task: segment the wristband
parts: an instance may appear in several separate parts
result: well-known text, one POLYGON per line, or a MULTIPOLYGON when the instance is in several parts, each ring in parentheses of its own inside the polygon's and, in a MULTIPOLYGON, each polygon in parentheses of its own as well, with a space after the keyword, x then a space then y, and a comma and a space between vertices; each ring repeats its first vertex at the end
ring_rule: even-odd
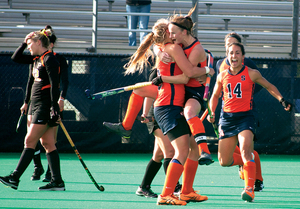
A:
POLYGON ((58 100, 63 101, 65 100, 61 98, 58 100))
POLYGON ((207 74, 209 74, 210 70, 210 68, 206 66, 205 65, 206 73, 207 74))

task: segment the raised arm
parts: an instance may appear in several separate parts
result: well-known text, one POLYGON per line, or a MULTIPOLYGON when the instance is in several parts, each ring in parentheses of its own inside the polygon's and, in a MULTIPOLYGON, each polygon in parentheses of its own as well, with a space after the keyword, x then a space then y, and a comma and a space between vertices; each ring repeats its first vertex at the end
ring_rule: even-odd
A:
POLYGON ((277 87, 272 84, 264 78, 258 70, 249 69, 249 75, 252 81, 256 83, 257 83, 263 87, 276 99, 281 103, 286 111, 291 111, 292 108, 292 104, 284 100, 283 96, 281 94, 277 88, 277 87))

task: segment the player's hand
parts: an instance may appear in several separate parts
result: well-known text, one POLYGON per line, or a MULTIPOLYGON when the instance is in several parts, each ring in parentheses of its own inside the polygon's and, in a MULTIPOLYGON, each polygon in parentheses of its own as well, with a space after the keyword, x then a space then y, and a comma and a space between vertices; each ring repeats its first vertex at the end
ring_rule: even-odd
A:
POLYGON ((31 39, 35 33, 33 32, 30 33, 25 37, 24 42, 25 43, 27 44, 28 39, 31 39))
POLYGON ((53 105, 50 109, 50 119, 52 122, 59 123, 60 119, 60 115, 59 108, 58 104, 53 105))
POLYGON ((20 109, 21 113, 25 112, 23 113, 26 115, 27 114, 28 104, 24 103, 20 109))
POLYGON ((280 101, 280 102, 286 111, 291 111, 293 107, 293 105, 289 102, 285 100, 284 99, 283 97, 280 101))
POLYGON ((200 84, 205 84, 207 76, 206 74, 204 75, 203 75, 199 77, 195 78, 200 84))
POLYGON ((149 121, 149 120, 144 113, 143 115, 142 113, 141 117, 142 121, 141 119, 141 123, 148 123, 149 121))
POLYGON ((158 86, 163 83, 163 81, 161 77, 162 76, 159 76, 157 77, 152 80, 152 84, 156 85, 157 86, 158 86))
POLYGON ((158 56, 159 56, 159 58, 164 64, 168 64, 168 63, 172 62, 172 58, 168 53, 161 51, 163 52, 160 52, 158 56))
POLYGON ((208 122, 213 123, 215 122, 215 115, 210 115, 212 116, 208 115, 207 114, 207 118, 208 122))
POLYGON ((60 99, 59 99, 58 103, 60 111, 61 113, 64 109, 64 100, 60 99))
POLYGON ((209 73, 212 77, 215 73, 215 70, 212 68, 210 68, 210 71, 209 73))

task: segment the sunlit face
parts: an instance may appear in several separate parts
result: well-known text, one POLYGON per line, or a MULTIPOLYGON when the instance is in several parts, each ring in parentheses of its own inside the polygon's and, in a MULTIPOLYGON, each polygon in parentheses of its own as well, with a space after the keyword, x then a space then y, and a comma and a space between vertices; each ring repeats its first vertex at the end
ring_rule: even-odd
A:
POLYGON ((232 43, 239 43, 237 39, 233 37, 228 37, 230 38, 227 38, 225 42, 225 47, 227 51, 228 46, 232 43))
POLYGON ((227 57, 230 63, 230 66, 233 68, 238 68, 242 66, 243 65, 242 62, 244 58, 244 55, 242 55, 242 52, 240 47, 235 45, 233 45, 228 48, 228 53, 227 57))
POLYGON ((31 54, 32 55, 38 55, 38 41, 36 42, 31 39, 28 39, 27 42, 27 47, 31 54))
POLYGON ((183 31, 177 26, 173 24, 169 24, 168 28, 170 33, 170 37, 173 41, 174 43, 178 44, 182 43, 183 37, 183 31))

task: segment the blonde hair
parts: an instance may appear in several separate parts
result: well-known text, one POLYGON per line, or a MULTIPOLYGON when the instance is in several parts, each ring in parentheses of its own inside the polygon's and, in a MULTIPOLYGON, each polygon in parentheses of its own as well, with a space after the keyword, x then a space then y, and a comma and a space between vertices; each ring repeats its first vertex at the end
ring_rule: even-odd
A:
POLYGON ((195 11, 196 7, 196 5, 189 11, 188 15, 184 16, 180 14, 174 14, 174 15, 170 17, 170 23, 175 25, 179 27, 182 30, 187 30, 187 34, 189 35, 193 35, 193 30, 194 24, 191 17, 192 13, 195 11))
POLYGON ((39 40, 41 41, 43 47, 48 48, 50 44, 50 42, 48 36, 51 36, 52 34, 52 30, 50 29, 44 29, 40 31, 37 31, 33 32, 33 33, 29 39, 33 40, 35 42, 39 40))
POLYGON ((128 63, 124 65, 124 69, 126 69, 125 74, 125 75, 132 74, 138 71, 141 73, 143 72, 144 68, 150 65, 149 59, 154 60, 153 51, 149 48, 154 44, 161 46, 163 45, 167 37, 167 33, 168 25, 169 23, 167 19, 159 19, 154 25, 152 28, 152 32, 148 34, 147 35, 142 42, 135 53, 130 57, 130 61, 128 63))

